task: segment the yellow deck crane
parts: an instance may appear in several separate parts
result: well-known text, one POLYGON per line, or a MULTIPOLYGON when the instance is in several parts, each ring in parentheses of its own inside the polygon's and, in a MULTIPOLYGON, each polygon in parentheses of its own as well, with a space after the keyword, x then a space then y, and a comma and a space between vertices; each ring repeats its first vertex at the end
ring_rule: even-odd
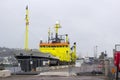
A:
POLYGON ((26 22, 26 27, 25 36, 24 49, 26 50, 30 49, 28 47, 28 35, 29 29, 28 31, 29 27, 29 23, 28 10, 28 6, 26 6, 26 14, 25 18, 26 22))

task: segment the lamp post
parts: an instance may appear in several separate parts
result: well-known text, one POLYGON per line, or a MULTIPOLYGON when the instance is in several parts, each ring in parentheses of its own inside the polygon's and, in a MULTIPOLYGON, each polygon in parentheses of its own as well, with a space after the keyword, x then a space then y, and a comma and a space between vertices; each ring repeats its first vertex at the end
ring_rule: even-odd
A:
POLYGON ((95 46, 94 49, 94 56, 96 60, 97 57, 97 52, 98 46, 95 46))

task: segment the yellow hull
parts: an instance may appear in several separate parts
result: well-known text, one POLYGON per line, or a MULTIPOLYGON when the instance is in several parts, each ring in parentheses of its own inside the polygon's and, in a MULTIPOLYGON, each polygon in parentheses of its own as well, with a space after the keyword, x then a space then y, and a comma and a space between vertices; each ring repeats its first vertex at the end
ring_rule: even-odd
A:
POLYGON ((41 43, 40 46, 40 52, 46 53, 50 53, 51 54, 57 58, 61 61, 64 61, 69 62, 71 59, 70 51, 70 47, 69 43, 41 43))

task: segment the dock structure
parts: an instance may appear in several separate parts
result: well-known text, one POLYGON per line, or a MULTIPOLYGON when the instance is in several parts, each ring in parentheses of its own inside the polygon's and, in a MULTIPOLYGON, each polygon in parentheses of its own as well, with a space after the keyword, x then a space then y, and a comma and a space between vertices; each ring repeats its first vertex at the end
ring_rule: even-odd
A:
POLYGON ((20 50, 16 52, 18 54, 14 56, 17 58, 18 62, 19 63, 22 70, 23 71, 27 72, 32 71, 36 71, 37 66, 38 67, 42 67, 49 66, 50 65, 50 61, 54 61, 55 62, 59 60, 50 54, 48 53, 45 54, 38 51, 30 51, 20 50))

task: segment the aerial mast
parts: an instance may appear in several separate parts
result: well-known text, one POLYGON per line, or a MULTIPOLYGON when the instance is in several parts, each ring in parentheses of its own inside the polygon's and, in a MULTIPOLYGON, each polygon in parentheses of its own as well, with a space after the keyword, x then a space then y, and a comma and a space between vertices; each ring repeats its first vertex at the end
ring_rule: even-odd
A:
POLYGON ((29 23, 28 10, 28 4, 26 7, 26 14, 25 18, 26 22, 26 26, 25 37, 24 49, 27 50, 28 50, 28 33, 29 23))
POLYGON ((49 27, 48 34, 48 43, 50 40, 50 29, 49 27))

